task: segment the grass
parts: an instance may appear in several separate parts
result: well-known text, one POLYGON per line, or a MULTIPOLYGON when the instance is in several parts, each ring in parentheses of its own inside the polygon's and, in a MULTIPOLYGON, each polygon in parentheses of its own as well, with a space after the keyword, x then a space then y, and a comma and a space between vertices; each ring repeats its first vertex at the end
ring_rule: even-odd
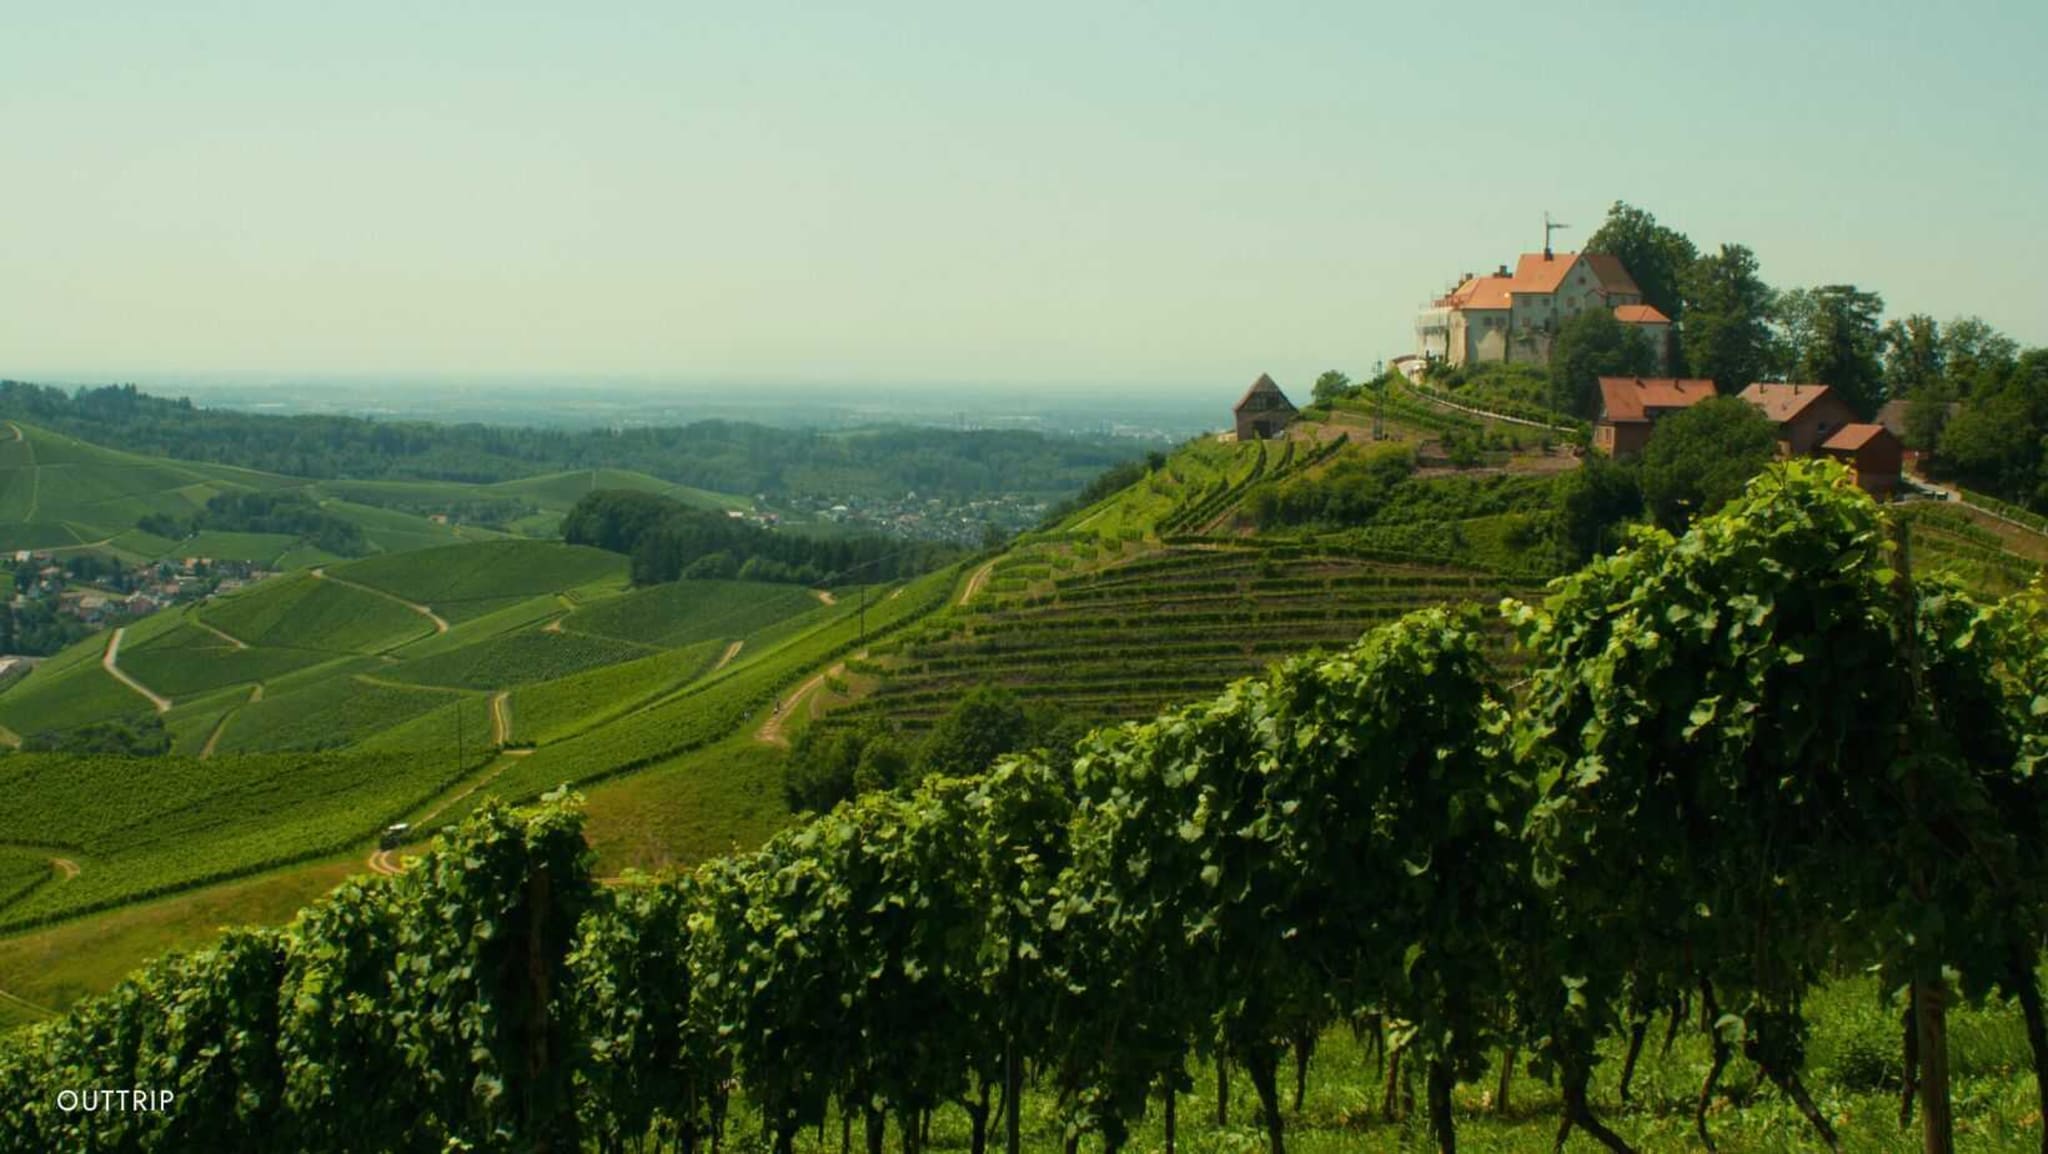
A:
MULTIPOLYGON (((529 627, 566 613, 561 598, 551 593, 512 602, 486 612, 451 620, 451 628, 446 632, 424 636, 393 651, 394 655, 409 660, 421 659, 462 649, 493 637, 529 627)), ((472 606, 484 603, 465 603, 472 606)))
POLYGON ((601 875, 614 875, 630 868, 650 872, 689 866, 718 855, 756 847, 784 825, 790 814, 782 795, 783 750, 755 740, 750 723, 732 737, 657 764, 641 772, 601 783, 588 791, 586 836, 598 856, 596 868, 601 875))
MULTIPOLYGON (((302 864, 231 882, 175 894, 0 939, 0 989, 35 1005, 60 1012, 82 997, 106 991, 150 959, 172 950, 199 948, 215 940, 223 929, 243 925, 273 925, 287 923, 298 909, 319 898, 352 873, 362 872, 362 861, 354 854, 344 859, 302 864)), ((41 1017, 0 999, 0 1030, 41 1017)))
POLYGON ((188 625, 139 647, 124 643, 119 658, 121 668, 152 689, 180 701, 188 695, 201 694, 225 687, 268 681, 289 672, 315 665, 329 659, 332 655, 315 649, 261 647, 236 648, 208 631, 188 625))

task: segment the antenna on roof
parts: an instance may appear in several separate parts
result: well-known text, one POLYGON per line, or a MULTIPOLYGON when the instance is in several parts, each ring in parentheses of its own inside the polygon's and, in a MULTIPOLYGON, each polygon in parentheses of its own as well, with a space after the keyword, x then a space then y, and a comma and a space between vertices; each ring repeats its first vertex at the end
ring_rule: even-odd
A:
POLYGON ((1543 256, 1546 261, 1551 260, 1553 255, 1551 240, 1551 234, 1555 231, 1573 227, 1565 223, 1553 221, 1547 209, 1544 213, 1544 224, 1545 238, 1543 250, 1543 256))

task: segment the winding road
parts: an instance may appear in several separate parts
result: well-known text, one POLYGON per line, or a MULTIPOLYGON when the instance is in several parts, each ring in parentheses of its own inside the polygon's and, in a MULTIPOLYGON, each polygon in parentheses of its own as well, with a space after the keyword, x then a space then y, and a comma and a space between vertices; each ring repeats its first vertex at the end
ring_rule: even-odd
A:
POLYGON ((509 741, 511 733, 511 725, 509 709, 509 691, 499 691, 490 698, 490 712, 492 723, 492 744, 502 747, 509 741))
POLYGON ((744 645, 744 640, 735 640, 728 645, 709 672, 715 672, 723 668, 738 656, 744 645))
POLYGON ((125 635, 125 626, 116 628, 112 633, 102 659, 102 666, 107 672, 140 695, 148 699, 159 714, 167 712, 173 707, 171 700, 150 690, 118 667, 117 661, 119 648, 125 635))

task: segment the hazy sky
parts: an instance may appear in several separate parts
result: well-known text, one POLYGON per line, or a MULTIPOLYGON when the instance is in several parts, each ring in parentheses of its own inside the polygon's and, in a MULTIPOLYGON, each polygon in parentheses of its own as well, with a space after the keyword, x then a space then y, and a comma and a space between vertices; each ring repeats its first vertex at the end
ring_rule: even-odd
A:
POLYGON ((2048 3, 1917 2, 1316 4, 604 3, 9 3, 0 47, 0 376, 137 380, 236 372, 744 380, 1236 386, 1265 369, 1295 387, 1323 366, 1357 370, 1411 349, 1413 308, 1453 279, 1540 247, 1543 210, 1575 225, 1558 243, 1574 248, 1617 197, 1646 207, 1702 244, 1749 243, 1775 285, 1849 281, 1883 292, 1893 312, 1978 313, 2031 345, 2048 338, 2048 3))

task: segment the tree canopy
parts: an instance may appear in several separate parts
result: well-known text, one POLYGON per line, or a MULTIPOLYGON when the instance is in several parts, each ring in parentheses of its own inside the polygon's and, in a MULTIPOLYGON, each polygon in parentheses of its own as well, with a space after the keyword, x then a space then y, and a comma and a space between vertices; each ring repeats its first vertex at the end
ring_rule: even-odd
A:
POLYGON ((1658 421, 1642 455, 1640 476, 1643 500, 1657 525, 1677 531, 1741 494, 1745 485, 1771 462, 1777 449, 1777 427, 1755 407, 1733 396, 1708 399, 1658 421))

